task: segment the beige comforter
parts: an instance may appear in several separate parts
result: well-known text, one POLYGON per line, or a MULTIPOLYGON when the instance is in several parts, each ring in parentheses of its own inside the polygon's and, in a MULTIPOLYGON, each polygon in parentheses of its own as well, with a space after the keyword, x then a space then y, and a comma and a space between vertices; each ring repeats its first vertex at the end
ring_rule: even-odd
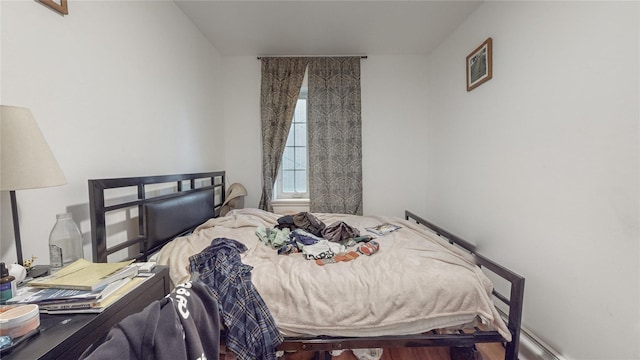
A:
POLYGON ((491 297, 492 283, 474 263, 473 258, 442 240, 422 226, 399 218, 326 214, 314 214, 327 225, 340 220, 360 230, 361 234, 370 234, 364 228, 387 222, 399 225, 401 229, 376 239, 380 244, 380 251, 372 256, 360 256, 354 260, 320 266, 300 254, 278 255, 276 251, 260 241, 255 232, 257 226, 274 227, 280 215, 256 209, 232 210, 226 217, 212 219, 198 227, 192 235, 175 239, 164 247, 159 254, 157 263, 170 266, 171 280, 175 285, 189 278, 189 257, 202 251, 215 238, 223 237, 243 242, 249 249, 241 256, 243 263, 253 266, 252 281, 269 308, 281 332, 286 336, 367 336, 415 334, 434 329, 460 326, 480 319, 510 341, 510 333, 494 307, 491 297))

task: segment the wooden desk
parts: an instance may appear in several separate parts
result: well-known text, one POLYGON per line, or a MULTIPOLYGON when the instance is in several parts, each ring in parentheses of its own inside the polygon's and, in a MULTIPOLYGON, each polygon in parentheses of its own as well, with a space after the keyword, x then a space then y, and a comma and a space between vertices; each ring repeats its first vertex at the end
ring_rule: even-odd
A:
POLYGON ((62 314, 56 315, 40 314, 40 334, 20 345, 8 353, 2 355, 2 360, 51 359, 63 359, 67 360, 78 359, 84 350, 107 334, 110 329, 127 316, 143 310, 147 305, 156 300, 163 298, 170 290, 169 272, 167 267, 155 266, 154 270, 155 275, 110 306, 101 313, 97 314, 62 314))

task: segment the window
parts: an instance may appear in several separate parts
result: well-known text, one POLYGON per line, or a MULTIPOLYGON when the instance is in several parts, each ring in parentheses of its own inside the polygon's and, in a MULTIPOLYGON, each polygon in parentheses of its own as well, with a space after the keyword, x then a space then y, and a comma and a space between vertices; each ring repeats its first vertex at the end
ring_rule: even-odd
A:
POLYGON ((296 105, 292 122, 285 147, 274 191, 274 199, 308 198, 307 135, 307 89, 303 87, 300 92, 296 105))

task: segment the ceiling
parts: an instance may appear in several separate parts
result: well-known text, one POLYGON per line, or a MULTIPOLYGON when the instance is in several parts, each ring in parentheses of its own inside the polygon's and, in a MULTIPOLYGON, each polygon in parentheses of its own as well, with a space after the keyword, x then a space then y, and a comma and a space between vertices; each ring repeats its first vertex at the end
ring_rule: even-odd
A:
POLYGON ((174 0, 177 5, 203 33, 214 47, 224 56, 251 55, 358 55, 381 54, 428 54, 465 20, 483 2, 479 0, 469 1, 450 0, 446 1, 413 0, 375 1, 357 0, 353 1, 311 0, 286 1, 204 0, 174 0))

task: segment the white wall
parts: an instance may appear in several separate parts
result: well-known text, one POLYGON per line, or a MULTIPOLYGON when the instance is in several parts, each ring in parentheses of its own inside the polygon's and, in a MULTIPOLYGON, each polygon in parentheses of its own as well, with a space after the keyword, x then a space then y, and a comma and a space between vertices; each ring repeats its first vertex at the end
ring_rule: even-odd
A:
MULTIPOLYGON (((426 169, 423 165, 426 146, 426 110, 427 56, 416 56, 369 55, 368 59, 363 59, 361 63, 363 157, 363 191, 364 213, 402 216, 405 208, 420 213, 426 208, 423 200, 427 194, 423 185, 426 169), (399 179, 397 173, 408 173, 399 179)), ((247 57, 224 57, 225 79, 225 141, 227 152, 226 163, 230 181, 242 182, 249 192, 244 205, 257 208, 261 193, 260 76, 260 63, 255 56, 247 57)))
POLYGON ((262 174, 261 170, 262 158, 260 114, 260 76, 261 72, 260 63, 255 56, 224 56, 223 60, 224 66, 224 111, 225 129, 224 142, 226 150, 226 168, 229 184, 236 182, 242 183, 248 191, 245 200, 245 207, 257 207, 260 199, 262 183, 262 174))
POLYGON ((453 232, 477 243, 481 252, 509 266, 526 277, 524 324, 569 359, 639 359, 639 317, 639 118, 639 2, 486 2, 430 56, 426 177, 428 217, 453 232), (467 94, 465 86, 464 57, 488 37, 493 37, 493 79, 467 94))
POLYGON ((425 213, 426 205, 423 200, 427 193, 423 183, 428 169, 421 165, 425 156, 427 146, 425 137, 427 132, 427 89, 428 57, 418 55, 410 56, 372 55, 362 62, 361 77, 362 91, 363 191, 364 214, 403 216, 406 209, 419 214, 425 213))
MULTIPOLYGON (((86 258, 91 259, 87 180, 93 178, 195 172, 224 169, 222 86, 221 56, 171 1, 69 1, 69 15, 63 17, 35 1, 1 1, 0 5, 1 17, 1 104, 29 107, 67 178, 67 184, 61 187, 17 191, 24 257, 38 256, 37 264, 48 264, 48 234, 54 223, 56 213, 70 211, 83 232, 86 258)), ((16 261, 8 192, 2 192, 1 259, 10 263, 16 261)))

